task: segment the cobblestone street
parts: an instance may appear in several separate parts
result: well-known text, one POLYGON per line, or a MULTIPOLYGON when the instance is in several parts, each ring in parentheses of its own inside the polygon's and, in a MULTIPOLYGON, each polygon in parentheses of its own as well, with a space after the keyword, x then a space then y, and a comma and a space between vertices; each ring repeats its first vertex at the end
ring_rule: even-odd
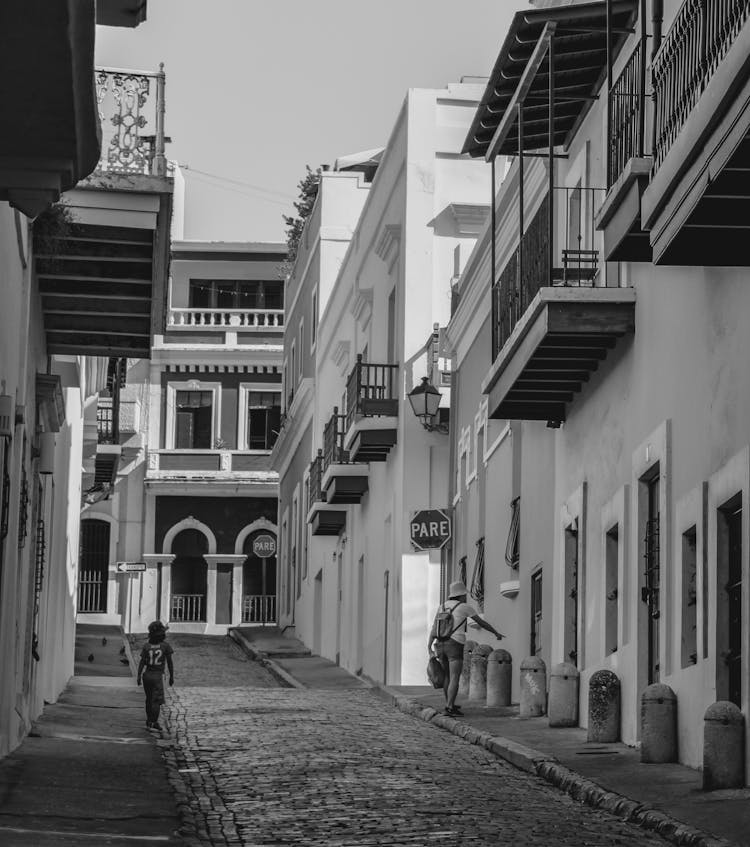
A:
POLYGON ((178 795, 185 840, 189 845, 425 845, 664 845, 664 840, 580 804, 538 780, 497 759, 484 750, 403 714, 365 691, 300 690, 280 688, 266 669, 248 660, 229 639, 173 636, 177 684, 169 697, 164 749, 172 783, 178 795), (475 792, 479 784, 485 786, 483 797, 475 792))

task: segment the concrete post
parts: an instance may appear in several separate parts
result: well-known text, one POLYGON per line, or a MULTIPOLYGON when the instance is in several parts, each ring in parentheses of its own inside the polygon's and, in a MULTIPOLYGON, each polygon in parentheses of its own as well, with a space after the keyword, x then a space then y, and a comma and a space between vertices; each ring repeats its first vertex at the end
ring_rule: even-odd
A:
POLYGON ((462 697, 468 697, 469 693, 470 681, 471 659, 473 651, 476 646, 476 642, 467 639, 464 646, 463 664, 459 684, 458 694, 462 697))
POLYGON ((546 701, 546 667, 544 661, 537 657, 530 657, 523 660, 520 667, 521 686, 520 717, 531 717, 540 716, 545 713, 546 701))
POLYGON ((550 675, 548 711, 550 727, 573 727, 578 725, 579 672, 575 666, 569 663, 560 663, 553 668, 550 675))
POLYGON ((672 689, 664 684, 655 683, 647 687, 642 694, 641 705, 641 763, 668 763, 677 761, 677 698, 672 689))
POLYGON ((487 696, 486 703, 487 707, 507 706, 511 705, 512 675, 512 659, 510 653, 503 649, 498 649, 489 654, 487 668, 487 696))
POLYGON ((736 705, 727 701, 719 701, 708 708, 704 716, 703 785, 703 789, 707 791, 722 789, 740 788, 744 786, 744 716, 736 705))
POLYGON ((611 670, 601 670, 593 673, 589 681, 588 708, 588 724, 587 741, 597 743, 613 743, 619 741, 620 735, 620 683, 618 677, 611 670))
POLYGON ((486 701, 487 691, 487 669, 488 657, 492 650, 488 645, 480 644, 473 651, 470 666, 469 695, 470 700, 486 701))

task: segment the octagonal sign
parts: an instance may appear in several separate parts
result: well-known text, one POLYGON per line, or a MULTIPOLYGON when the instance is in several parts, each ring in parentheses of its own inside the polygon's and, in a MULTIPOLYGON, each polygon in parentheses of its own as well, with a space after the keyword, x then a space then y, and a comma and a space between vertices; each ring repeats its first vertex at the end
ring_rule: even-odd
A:
POLYGON ((452 533, 452 522, 447 510, 437 509, 418 510, 413 516, 410 523, 410 536, 412 544, 418 549, 422 550, 435 549, 441 549, 450 541, 452 533))
POLYGON ((252 545, 253 553, 260 558, 266 558, 273 557, 276 553, 277 546, 275 537, 268 533, 260 533, 253 541, 252 545))

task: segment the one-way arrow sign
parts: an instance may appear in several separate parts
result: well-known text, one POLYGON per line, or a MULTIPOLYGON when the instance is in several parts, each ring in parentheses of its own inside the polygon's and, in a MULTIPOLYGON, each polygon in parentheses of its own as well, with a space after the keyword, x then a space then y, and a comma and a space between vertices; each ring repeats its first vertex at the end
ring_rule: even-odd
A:
POLYGON ((117 571, 121 573, 140 572, 146 571, 147 567, 145 562, 138 562, 118 561, 116 564, 117 571))

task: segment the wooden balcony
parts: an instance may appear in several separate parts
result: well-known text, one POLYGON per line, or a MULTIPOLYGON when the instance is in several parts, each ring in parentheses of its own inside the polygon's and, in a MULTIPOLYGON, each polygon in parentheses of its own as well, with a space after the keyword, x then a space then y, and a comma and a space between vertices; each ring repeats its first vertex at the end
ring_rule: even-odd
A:
MULTIPOLYGON (((601 287, 600 259, 596 250, 563 246, 557 254, 549 250, 548 202, 546 198, 524 234, 518 249, 510 258, 493 289, 493 365, 482 386, 482 391, 489 395, 489 415, 493 418, 560 422, 565 420, 567 406, 621 337, 634 331, 634 289, 601 287), (555 260, 550 270, 550 256, 555 260)), ((580 201, 578 208, 588 207, 593 216, 593 203, 580 201)), ((586 228, 576 227, 577 233, 585 232, 586 228)))
POLYGON ((333 413, 326 425, 324 431, 323 474, 321 482, 322 490, 327 503, 358 504, 368 489, 369 466, 360 462, 350 462, 348 451, 344 449, 344 441, 346 416, 338 413, 338 408, 334 407, 333 413))
POLYGON ((654 115, 654 141, 652 179, 643 193, 641 208, 642 225, 649 230, 654 262, 667 265, 748 266, 750 261, 747 245, 750 234, 750 61, 750 0, 684 0, 653 61, 654 115))
POLYGON ((358 354, 356 363, 347 380, 347 404, 345 446, 351 460, 355 462, 384 462, 397 440, 397 420, 399 404, 399 366, 395 364, 375 364, 362 361, 362 355, 358 354))
POLYGON ((327 502, 322 486, 323 474, 323 451, 319 450, 317 455, 310 465, 310 473, 309 478, 310 482, 307 521, 311 526, 311 535, 320 536, 328 535, 334 536, 339 534, 346 526, 346 512, 336 508, 327 502))

